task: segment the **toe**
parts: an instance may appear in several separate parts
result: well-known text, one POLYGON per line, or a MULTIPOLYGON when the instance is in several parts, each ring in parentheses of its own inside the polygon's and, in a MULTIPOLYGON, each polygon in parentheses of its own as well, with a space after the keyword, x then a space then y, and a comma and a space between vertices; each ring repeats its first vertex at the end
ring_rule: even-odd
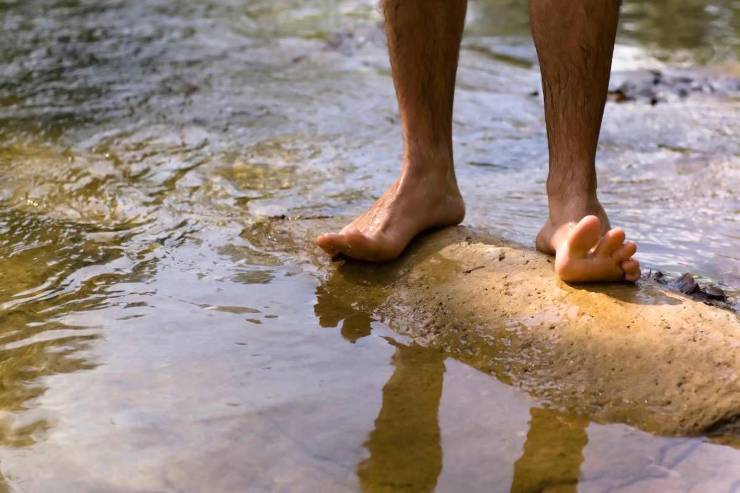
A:
POLYGON ((377 254, 377 245, 370 239, 361 232, 356 230, 352 230, 347 232, 345 236, 348 247, 351 249, 351 252, 343 252, 347 255, 359 260, 373 261, 376 260, 377 254))
POLYGON ((637 281, 640 277, 640 267, 639 262, 633 258, 628 260, 621 263, 620 266, 625 273, 625 280, 632 282, 637 281))
POLYGON ((630 241, 625 243, 615 251, 613 252, 612 257, 616 262, 621 263, 628 260, 636 253, 637 249, 636 243, 630 241))
POLYGON ((606 233, 599 243, 595 251, 596 255, 611 256, 615 251, 621 247, 625 239, 625 232, 620 228, 613 228, 606 233))
POLYGON ((349 249, 349 244, 343 234, 323 234, 315 239, 315 244, 325 251, 329 256, 334 257, 342 253, 346 253, 349 249))
POLYGON ((590 215, 583 218, 570 230, 566 239, 566 246, 572 256, 583 257, 587 255, 590 250, 598 243, 600 234, 600 220, 595 216, 590 215))

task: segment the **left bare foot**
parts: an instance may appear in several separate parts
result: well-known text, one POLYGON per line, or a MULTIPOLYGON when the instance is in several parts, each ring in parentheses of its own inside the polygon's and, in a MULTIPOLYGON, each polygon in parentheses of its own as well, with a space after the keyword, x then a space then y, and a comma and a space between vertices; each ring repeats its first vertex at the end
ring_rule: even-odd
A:
POLYGON ((555 254, 555 270, 560 279, 567 282, 624 281, 636 282, 640 276, 639 262, 632 257, 638 248, 634 242, 625 242, 625 232, 620 228, 609 229, 609 223, 602 206, 598 205, 592 209, 598 215, 587 215, 579 220, 553 221, 552 216, 539 233, 536 240, 537 249, 545 253, 555 254))

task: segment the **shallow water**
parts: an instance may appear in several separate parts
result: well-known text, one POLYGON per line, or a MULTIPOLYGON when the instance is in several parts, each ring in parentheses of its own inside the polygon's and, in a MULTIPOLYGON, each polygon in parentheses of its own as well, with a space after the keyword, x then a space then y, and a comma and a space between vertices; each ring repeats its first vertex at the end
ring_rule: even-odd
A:
MULTIPOLYGON (((392 87, 375 3, 357 0, 167 2, 36 0, 0 3, 0 314, 2 397, 0 404, 0 466, 7 489, 22 491, 343 491, 347 490, 538 491, 548 487, 569 491, 735 491, 740 483, 740 454, 735 437, 660 438, 621 424, 592 423, 585 417, 548 409, 523 392, 430 348, 418 347, 389 331, 345 283, 335 282, 312 260, 313 248, 275 232, 276 220, 351 215, 381 193, 397 169, 400 146, 392 87)), ((599 162, 601 197, 612 219, 640 243, 640 261, 674 274, 689 270, 737 295, 740 284, 740 99, 737 92, 694 91, 685 99, 669 92, 657 106, 643 101, 607 105, 599 162)), ((461 63, 455 117, 457 168, 470 211, 467 223, 490 228, 517 242, 529 243, 545 214, 546 148, 534 51, 526 34, 526 11, 520 2, 486 0, 472 4, 461 63)), ((616 81, 646 69, 675 70, 702 63, 690 73, 713 81, 737 71, 740 7, 735 1, 627 2, 614 65, 616 81)))

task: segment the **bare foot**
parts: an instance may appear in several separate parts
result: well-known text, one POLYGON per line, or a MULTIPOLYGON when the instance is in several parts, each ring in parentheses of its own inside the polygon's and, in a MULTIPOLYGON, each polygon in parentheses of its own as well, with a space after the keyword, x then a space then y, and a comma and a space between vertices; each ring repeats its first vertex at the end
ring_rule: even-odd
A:
POLYGON ((640 278, 640 263, 632 257, 638 248, 634 242, 625 242, 625 232, 620 228, 609 229, 609 223, 603 208, 599 205, 591 209, 598 215, 587 215, 578 221, 553 221, 552 216, 537 236, 536 245, 538 250, 555 256, 555 270, 560 279, 567 282, 616 281, 623 280, 634 282, 640 278))
POLYGON ((378 262, 387 261, 398 257, 412 239, 421 232, 428 229, 457 224, 463 220, 465 213, 464 203, 455 180, 451 173, 443 177, 438 177, 430 173, 416 177, 409 173, 403 173, 400 179, 391 185, 388 189, 368 210, 342 229, 338 234, 322 234, 314 242, 332 257, 342 254, 355 259, 378 262))

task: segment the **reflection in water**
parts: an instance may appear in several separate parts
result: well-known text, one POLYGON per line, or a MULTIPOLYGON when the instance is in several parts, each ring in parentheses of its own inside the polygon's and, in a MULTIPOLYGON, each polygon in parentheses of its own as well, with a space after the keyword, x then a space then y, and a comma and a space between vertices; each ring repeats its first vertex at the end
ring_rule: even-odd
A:
POLYGON ((392 359, 394 373, 383 388, 383 404, 375 423, 375 427, 364 444, 371 455, 357 466, 357 472, 362 490, 367 492, 388 491, 405 491, 426 492, 433 491, 442 468, 442 453, 438 415, 444 372, 444 356, 441 351, 416 345, 406 346, 394 343, 397 349, 392 359))
MULTIPOLYGON (((364 444, 370 456, 358 464, 357 473, 362 490, 367 492, 388 491, 403 491, 426 492, 433 491, 442 470, 442 450, 438 417, 443 385, 445 354, 438 349, 412 345, 406 346, 390 340, 396 348, 392 361, 394 373, 383 388, 382 408, 375 422, 375 427, 364 444)), ((583 451, 588 441, 587 434, 588 419, 548 409, 532 408, 530 426, 522 455, 514 465, 514 474, 511 486, 511 493, 532 493, 544 491, 576 492, 584 455, 583 451)))
MULTIPOLYGON (((391 360, 394 371, 382 390, 382 407, 364 445, 370 456, 358 464, 357 473, 362 490, 367 492, 386 491, 433 491, 442 470, 442 452, 439 413, 447 353, 438 348, 421 346, 416 344, 404 345, 388 337, 388 342, 396 348, 391 360)), ((531 493, 554 490, 575 493, 583 460, 583 450, 587 443, 588 418, 536 407, 531 409, 530 427, 521 457, 515 462, 511 493, 531 493)), ((359 282, 365 285, 364 297, 355 292, 359 287, 355 274, 364 264, 349 262, 331 271, 332 275, 317 287, 314 311, 322 327, 341 327, 341 335, 351 343, 371 334, 372 314, 384 292, 383 268, 374 268, 374 289, 369 291, 367 277, 359 282)))
POLYGON ((317 303, 314 310, 322 327, 335 328, 341 323, 341 334, 347 340, 353 343, 359 339, 369 335, 371 331, 371 325, 372 319, 368 311, 354 308, 343 303, 341 299, 331 290, 321 284, 317 289, 316 293, 317 303))
POLYGON ((316 288, 316 303, 314 307, 314 311, 322 327, 335 328, 341 323, 341 333, 344 338, 353 343, 359 339, 370 334, 371 329, 372 315, 376 309, 386 298, 394 276, 392 264, 369 264, 358 262, 346 262, 333 269, 331 275, 316 288))
POLYGON ((577 417, 556 411, 533 407, 530 411, 531 416, 530 425, 522 456, 514 465, 514 476, 511 488, 511 493, 532 493, 545 491, 576 492, 580 471, 580 467, 584 459, 583 451, 588 441, 586 429, 588 422, 587 418, 577 417))
MULTIPOLYGON (((441 350, 413 344, 407 346, 388 338, 388 342, 396 348, 391 360, 394 372, 383 388, 382 407, 364 445, 370 456, 358 464, 357 473, 361 489, 368 492, 393 491, 433 492, 442 468, 442 453, 438 415, 442 391, 445 355, 441 350)), ((317 289, 314 310, 322 327, 336 327, 341 323, 341 335, 352 344, 371 333, 372 314, 377 305, 376 299, 382 298, 384 289, 383 268, 373 269, 372 283, 376 289, 370 296, 357 296, 357 270, 364 268, 362 263, 349 262, 336 269, 317 289)), ((367 288, 368 275, 359 282, 367 288)))
POLYGON ((73 310, 96 310, 106 303, 107 289, 116 277, 95 276, 95 265, 115 260, 117 253, 85 241, 82 232, 72 227, 64 227, 35 215, 16 210, 4 210, 0 202, 0 325, 0 374, 2 378, 2 392, 0 396, 0 446, 29 446, 51 425, 43 418, 28 421, 15 414, 25 409, 29 401, 41 395, 46 389, 42 378, 49 375, 74 372, 95 367, 93 363, 78 355, 100 336, 85 328, 64 323, 64 315, 73 310))
POLYGON ((150 244, 137 238, 139 213, 146 208, 131 207, 117 190, 107 189, 117 171, 88 155, 75 158, 70 152, 49 146, 0 143, 0 273, 0 375, 3 379, 0 397, 0 446, 15 447, 30 446, 44 437, 54 422, 43 413, 26 413, 47 390, 46 377, 89 370, 98 366, 89 353, 100 336, 101 320, 94 315, 109 306, 144 303, 127 296, 126 283, 146 281, 155 269, 156 257, 150 244))

